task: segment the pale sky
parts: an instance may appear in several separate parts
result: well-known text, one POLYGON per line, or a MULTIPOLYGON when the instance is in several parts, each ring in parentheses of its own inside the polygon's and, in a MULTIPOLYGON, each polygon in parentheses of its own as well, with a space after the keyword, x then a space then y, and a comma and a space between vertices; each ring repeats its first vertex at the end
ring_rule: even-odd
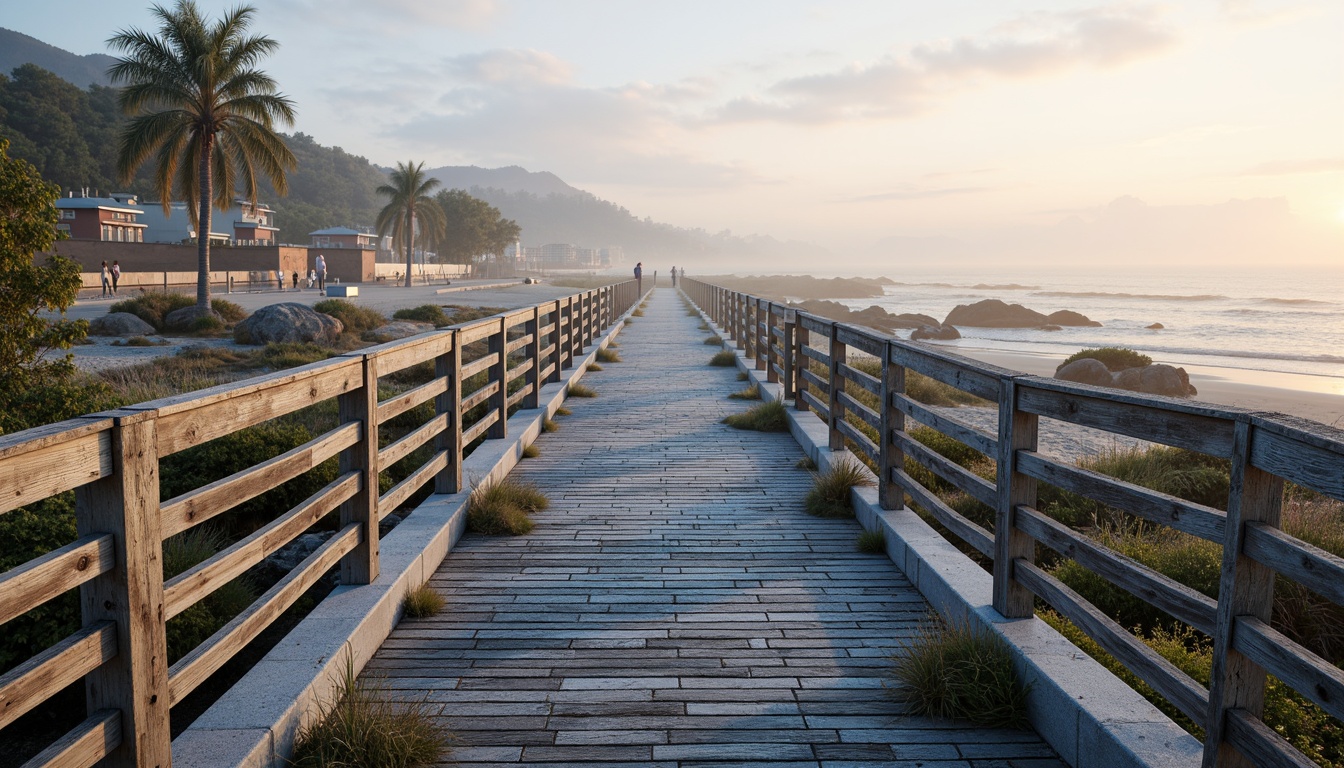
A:
MULTIPOLYGON (((874 245, 885 238, 914 238, 903 248, 970 260, 1028 257, 1073 264, 1298 264, 1344 270, 1344 3, 1339 0, 1195 0, 1153 3, 980 0, 811 2, 784 0, 258 0, 255 29, 282 43, 265 65, 299 108, 298 130, 386 166, 401 160, 547 171, 637 214, 677 225, 812 241, 854 261, 888 254, 874 245)), ((104 41, 120 27, 154 28, 145 2, 6 3, 0 23, 76 53, 107 52, 104 41)), ((212 17, 233 3, 203 0, 212 17)))

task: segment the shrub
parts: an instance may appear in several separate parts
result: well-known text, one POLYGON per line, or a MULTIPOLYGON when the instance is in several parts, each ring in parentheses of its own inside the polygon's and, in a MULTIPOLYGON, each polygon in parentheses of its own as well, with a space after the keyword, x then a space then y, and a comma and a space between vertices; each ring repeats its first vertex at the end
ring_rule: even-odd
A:
POLYGON ((808 493, 804 501, 806 511, 810 514, 823 517, 853 517, 853 510, 850 497, 852 488, 858 486, 872 486, 873 482, 862 465, 850 456, 840 455, 826 471, 814 474, 814 486, 808 493))
POLYGON ((736 375, 736 381, 747 381, 749 378, 748 374, 744 371, 739 371, 736 375))
POLYGON ((125 340, 124 345, 134 347, 145 347, 164 345, 167 342, 152 340, 144 336, 134 336, 125 340))
POLYGON ((542 431, 546 433, 553 433, 559 431, 559 424, 550 418, 546 418, 543 422, 542 427, 542 431))
POLYGON ((449 317, 439 305, 425 304, 412 308, 405 308, 396 310, 393 315, 393 319, 431 323, 437 327, 450 324, 449 317))
POLYGON ((436 615, 441 612, 445 604, 444 598, 428 584, 424 584, 408 591, 403 601, 404 612, 406 616, 413 618, 428 618, 436 615))
POLYGON ((549 504, 547 497, 535 486, 508 478, 490 484, 478 486, 472 490, 468 503, 467 522, 469 530, 478 533, 520 535, 530 531, 534 524, 527 515, 546 509, 549 504))
POLYGON ((558 406, 555 412, 555 416, 568 416, 572 414, 571 410, 563 406, 558 406))
POLYGON ((231 325, 237 324, 248 317, 248 312, 239 305, 226 299, 212 298, 211 303, 211 307, 215 312, 221 316, 226 324, 231 325))
POLYGON ((731 393, 727 396, 731 399, 744 400, 761 400, 762 398, 758 385, 753 384, 751 386, 739 391, 731 393))
POLYGON ((710 346, 723 346, 724 344, 723 340, 718 335, 714 335, 707 337, 703 340, 703 344, 710 346))
MULTIPOLYGON (((1184 449, 1161 446, 1148 447, 1116 448, 1079 461, 1079 466, 1120 480, 1215 508, 1225 508, 1230 486, 1230 467, 1227 461, 1184 449)), ((1040 500, 1042 510, 1068 525, 1122 526, 1135 524, 1136 518, 1081 496, 1061 491, 1051 486, 1041 485, 1040 500)))
MULTIPOLYGON (((0 516, 0 573, 7 572, 35 558, 78 539, 74 514, 74 492, 66 492, 31 505, 15 509, 0 516)), ((80 610, 77 590, 70 590, 58 598, 48 601, 5 623, 0 638, 0 672, 6 671, 55 644, 76 631, 80 625, 80 610)))
POLYGON ((521 457, 525 459, 535 458, 540 455, 539 449, 534 442, 522 447, 521 457))
POLYGON ((570 384, 568 391, 568 395, 573 397, 586 398, 593 398, 597 396, 596 391, 580 383, 570 384))
POLYGON ((623 361, 619 353, 613 350, 605 348, 599 348, 595 354, 595 358, 598 362, 605 363, 615 363, 623 361))
POLYGON ((859 534, 856 541, 856 547, 859 552, 867 554, 886 554, 886 539, 884 530, 879 529, 875 531, 865 531, 859 534))
MULTIPOLYGON (((927 405, 940 406, 977 406, 992 405, 988 401, 912 370, 907 370, 905 377, 905 394, 915 400, 927 405)), ((851 367, 880 379, 882 375, 880 361, 869 358, 850 360, 851 367)), ((824 376, 830 375, 825 367, 814 362, 814 372, 824 376)), ((851 385, 850 392, 861 398, 868 394, 851 385)), ((875 400, 870 405, 876 405, 875 400)))
POLYGON ((375 310, 359 306, 349 301, 342 299, 328 299, 315 303, 312 308, 316 311, 326 314, 341 321, 343 325, 343 333, 357 335, 385 324, 387 319, 380 313, 375 310))
MULTIPOLYGON (((235 616, 249 606, 255 598, 255 592, 245 577, 225 583, 201 600, 167 621, 166 628, 169 663, 175 662, 206 640, 235 616)), ((210 526, 199 526, 166 539, 162 544, 164 579, 170 579, 207 560, 225 546, 225 537, 210 526)))
POLYGON ((194 297, 184 294, 159 291, 149 291, 134 297, 116 302, 109 307, 109 313, 127 312, 135 315, 161 332, 164 328, 164 318, 173 311, 194 305, 195 301, 194 297))
POLYGON ((338 696, 329 708, 323 710, 318 721, 299 730, 290 764, 298 768, 328 768, 334 766, 358 766, 372 768, 406 768, 433 765, 447 752, 448 735, 436 720, 439 711, 432 711, 426 701, 412 702, 397 699, 381 684, 357 678, 348 658, 338 696))
POLYGON ((729 350, 723 349, 715 354, 710 360, 709 365, 717 367, 730 367, 736 365, 736 357, 735 353, 729 350))
POLYGON ((1152 364, 1151 357, 1126 348, 1116 347, 1104 347, 1100 348, 1085 349, 1071 355, 1057 366, 1057 371, 1069 364, 1081 359, 1089 358, 1098 360, 1105 364, 1108 370, 1114 372, 1137 367, 1144 367, 1152 364))
POLYGON ((599 372, 605 370, 600 364, 596 362, 592 362, 587 365, 586 370, 599 372))
POLYGON ((786 409, 780 401, 771 400, 762 403, 746 411, 728 416, 721 422, 737 429, 766 432, 787 432, 789 428, 786 409))
POLYGON ((1000 638, 971 629, 968 625, 950 625, 940 619, 924 625, 905 650, 905 654, 893 656, 895 677, 901 686, 892 690, 895 697, 910 706, 914 714, 949 719, 964 719, 990 727, 1027 728, 1026 705, 1027 691, 1016 675, 1010 650, 1000 638))

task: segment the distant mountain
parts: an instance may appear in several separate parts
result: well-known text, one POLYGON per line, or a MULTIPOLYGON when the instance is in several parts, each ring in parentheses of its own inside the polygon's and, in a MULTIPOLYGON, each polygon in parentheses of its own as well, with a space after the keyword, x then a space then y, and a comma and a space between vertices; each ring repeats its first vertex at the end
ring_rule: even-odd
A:
POLYGON ((30 36, 0 27, 0 74, 8 75, 13 69, 27 63, 32 63, 56 74, 82 88, 92 85, 111 85, 106 71, 116 60, 111 56, 99 53, 78 55, 45 43, 30 36))
POLYGON ((531 172, 519 166, 513 166, 491 169, 474 166, 449 166, 426 170, 425 174, 440 181, 443 188, 469 190, 474 187, 502 190, 508 192, 524 192, 544 198, 550 195, 582 195, 586 193, 569 185, 551 172, 531 172))

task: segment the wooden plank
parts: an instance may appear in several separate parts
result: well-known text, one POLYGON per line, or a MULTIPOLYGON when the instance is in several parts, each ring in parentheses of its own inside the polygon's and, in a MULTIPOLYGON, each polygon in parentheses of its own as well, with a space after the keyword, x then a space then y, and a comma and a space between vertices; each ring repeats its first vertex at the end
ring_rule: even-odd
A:
POLYGON ((905 429, 905 415, 891 406, 892 400, 905 390, 905 368, 886 362, 885 351, 880 357, 882 364, 881 391, 879 395, 880 423, 878 431, 880 439, 877 466, 879 504, 885 510, 897 510, 903 508, 904 490, 891 480, 893 469, 903 467, 905 454, 903 450, 893 439, 895 433, 903 433, 905 429))
POLYGON ((843 435, 853 441, 853 447, 859 450, 875 463, 877 462, 878 454, 877 446, 858 428, 847 422, 840 422, 837 426, 843 435))
POLYGON ((1221 511, 1123 481, 1083 468, 1062 463, 1035 452, 1022 451, 1018 455, 1019 471, 1062 489, 1085 496, 1112 507, 1204 539, 1221 543, 1225 535, 1226 515, 1221 511))
POLYGON ((381 520, 394 511, 422 486, 431 480, 441 471, 448 466, 449 459, 446 452, 439 452, 423 465, 392 488, 378 500, 378 519, 381 520))
POLYGON ((919 505, 956 536, 987 558, 993 558, 993 536, 982 527, 970 521, 945 504, 938 496, 916 481, 902 469, 893 468, 891 479, 895 482, 919 505))
POLYGON ((113 426, 115 420, 109 415, 96 414, 39 426, 0 436, 0 467, 7 466, 9 461, 32 451, 60 445, 81 439, 95 434, 109 432, 113 426))
POLYGON ((242 575, 250 568, 287 544, 332 512, 362 488, 364 475, 354 470, 343 474, 291 510, 249 535, 165 583, 165 619, 171 619, 221 586, 242 575))
POLYGON ((803 356, 809 359, 814 360, 823 364, 829 366, 830 362, 829 355, 825 352, 810 346, 805 345, 801 347, 801 352, 803 356))
POLYGON ((1229 418, 1197 413, 1175 407, 1177 403, 1172 399, 1076 384, 1069 388, 1042 385, 1036 377, 1025 377, 1031 380, 1020 384, 1019 407, 1028 412, 1068 422, 1225 458, 1231 456, 1233 423, 1229 418))
POLYGON ((997 506, 998 496, 996 486, 939 454, 903 432, 892 432, 891 439, 907 456, 954 486, 992 509, 997 506))
POLYGON ((1262 523, 1251 522, 1246 525, 1243 554, 1269 567, 1339 605, 1344 605, 1344 559, 1293 537, 1281 530, 1262 523))
POLYGON ((888 353, 888 362, 897 364, 987 400, 997 402, 999 397, 1000 379, 1018 375, 1014 372, 920 344, 896 340, 892 340, 888 353))
POLYGON ((246 383, 199 399, 178 404, 170 414, 161 409, 157 420, 158 440, 158 456, 162 457, 295 411, 357 388, 361 386, 363 362, 361 356, 327 361, 305 372, 272 379, 264 377, 261 383, 246 383))
POLYGON ((533 384, 527 383, 512 394, 508 396, 506 405, 510 408, 527 398, 533 392, 535 388, 533 384))
POLYGON ((381 473, 418 448, 436 437, 448 425, 448 414, 438 414, 429 421, 405 435, 400 439, 378 451, 377 458, 377 472, 381 473))
POLYGON ((68 437, 51 436, 42 440, 39 446, 27 451, 19 451, 23 444, 10 444, 8 456, 0 464, 0 514, 37 502, 71 489, 113 475, 114 465, 111 447, 111 432, 105 429, 72 431, 68 437))
POLYGON ((120 710, 103 709, 97 711, 58 740, 23 764, 22 768, 39 768, 49 766, 64 768, 91 768, 118 747, 122 740, 120 710))
POLYGON ((465 397, 461 402, 461 410, 464 412, 489 399, 500 387, 499 381, 492 381, 465 397))
POLYGON ((458 338, 457 343, 462 346, 484 339, 500 331, 501 317, 495 315, 465 324, 453 327, 457 330, 458 338))
POLYGON ((111 571, 115 564, 114 540, 110 534, 95 534, 82 537, 74 542, 46 553, 0 575, 0 594, 5 597, 0 603, 0 625, 94 578, 111 571))
POLYGON ((363 354, 376 357, 378 361, 378 369, 383 376, 432 360, 450 349, 454 342, 453 332, 438 329, 421 334, 363 350, 363 354))
POLYGON ((1208 635, 1213 635, 1217 607, 1214 599, 1171 579, 1133 559, 1112 550, 1080 534, 1037 510, 1027 507, 1018 507, 1016 524, 1030 536, 1151 605, 1208 635))
POLYGON ((1208 693, 1196 682, 1085 600, 1075 592, 1030 562, 1018 561, 1015 565, 1016 579, 1084 632, 1106 651, 1185 714, 1197 722, 1202 721, 1208 708, 1208 693))
POLYGON ((886 351, 886 343, 889 336, 876 329, 854 324, 845 323, 836 325, 836 334, 842 343, 875 357, 881 357, 886 351))
POLYGON ((115 625, 109 621, 100 621, 81 629, 0 676, 0 728, 3 728, 117 655, 117 635, 115 625))
POLYGON ((1255 660, 1271 674, 1314 703, 1336 719, 1344 720, 1344 670, 1331 664, 1262 621, 1253 617, 1238 617, 1233 635, 1233 646, 1241 653, 1255 660))
POLYGON ((893 407, 905 415, 990 457, 997 456, 997 438, 990 436, 963 422, 943 415, 903 393, 895 393, 891 399, 893 407))
POLYGON ((802 379, 808 384, 818 389, 824 394, 828 394, 830 390, 829 380, 805 368, 800 371, 802 379))
POLYGON ((814 395, 809 391, 801 391, 799 394, 801 400, 807 404, 818 416, 824 420, 828 417, 828 407, 827 403, 814 395))
POLYGON ((861 402, 846 392, 838 392, 838 396, 844 410, 847 414, 851 413, 868 425, 875 429, 881 429, 880 417, 861 402))
POLYGON ((248 607, 173 665, 170 670, 170 705, 176 705, 247 645, 360 543, 364 529, 359 521, 352 521, 315 550, 292 571, 275 584, 248 607))
POLYGON ((500 417, 500 412, 497 410, 490 410, 479 420, 463 432, 463 445, 468 445, 487 431, 500 417))
POLYGON ((358 472, 364 479, 357 492, 339 506, 340 526, 355 524, 361 528, 359 544, 341 561, 341 583, 354 585, 373 583, 380 571, 380 545, 377 512, 379 457, 379 431, 377 422, 379 358, 369 356, 365 361, 361 387, 338 397, 338 418, 342 424, 363 425, 357 440, 339 453, 338 473, 358 472))
POLYGON ((1329 431, 1322 427, 1314 442, 1309 439, 1310 433, 1305 431, 1291 433, 1256 427, 1252 438, 1250 455, 1252 464, 1258 468, 1337 499, 1344 499, 1344 447, 1334 445, 1327 438, 1329 431))
POLYGON ((279 456, 164 502, 160 512, 164 538, 175 535, 262 494, 312 469, 358 442, 363 431, 361 422, 344 424, 279 456))
POLYGON ((1317 763, 1304 755, 1256 717, 1243 710, 1235 709, 1228 711, 1227 729, 1229 742, 1254 765, 1278 768, 1318 768, 1317 763))
POLYGON ((555 362, 548 362, 539 373, 542 381, 549 381, 557 367, 555 362))
POLYGON ((806 330, 810 332, 821 334, 828 337, 835 324, 834 321, 814 315, 810 313, 799 311, 797 314, 797 324, 806 330))
POLYGON ((500 355, 497 351, 493 351, 483 356, 470 362, 462 364, 461 376, 463 380, 467 379, 474 375, 499 364, 500 359, 500 355))
POLYGON ((438 376, 427 383, 380 402, 378 406, 377 420, 380 425, 397 416, 435 398, 448 390, 449 383, 446 377, 438 376))
POLYGON ((847 382, 855 384, 875 396, 880 398, 881 390, 881 380, 842 362, 838 368, 838 372, 847 382))
POLYGON ((513 367, 508 369, 507 377, 510 382, 527 373, 535 367, 535 361, 531 359, 526 359, 513 367))
POLYGON ((521 348, 528 347, 533 341, 533 337, 530 333, 507 342, 504 347, 506 355, 511 353, 521 348))

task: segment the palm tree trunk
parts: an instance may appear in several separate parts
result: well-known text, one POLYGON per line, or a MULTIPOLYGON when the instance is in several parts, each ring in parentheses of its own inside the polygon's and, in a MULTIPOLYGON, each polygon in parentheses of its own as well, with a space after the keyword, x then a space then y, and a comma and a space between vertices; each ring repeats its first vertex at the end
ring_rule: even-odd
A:
POLYGON ((405 287, 410 288, 412 284, 413 250, 415 219, 414 205, 407 209, 407 223, 405 239, 406 245, 406 266, 405 287))
POLYGON ((209 255, 212 208, 212 182, 210 161, 214 140, 214 136, 207 136, 203 139, 199 161, 198 220, 197 234, 198 240, 198 265, 197 306, 206 309, 211 308, 209 255))

